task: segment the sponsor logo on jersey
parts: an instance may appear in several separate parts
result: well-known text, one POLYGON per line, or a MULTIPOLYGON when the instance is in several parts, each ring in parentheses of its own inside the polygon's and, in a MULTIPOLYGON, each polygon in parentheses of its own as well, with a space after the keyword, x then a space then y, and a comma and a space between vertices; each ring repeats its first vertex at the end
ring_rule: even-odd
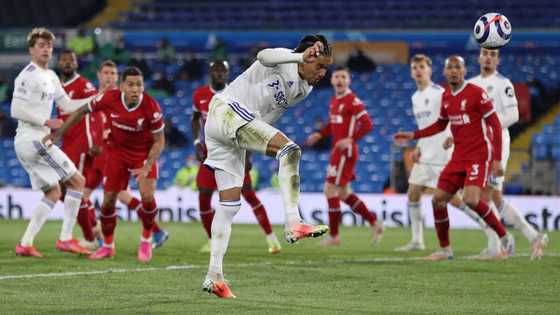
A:
POLYGON ((470 123, 470 118, 467 113, 460 115, 450 115, 449 118, 449 122, 453 125, 465 125, 470 123))
POLYGON ((511 86, 507 86, 505 90, 505 94, 509 97, 514 97, 515 95, 514 90, 511 86))

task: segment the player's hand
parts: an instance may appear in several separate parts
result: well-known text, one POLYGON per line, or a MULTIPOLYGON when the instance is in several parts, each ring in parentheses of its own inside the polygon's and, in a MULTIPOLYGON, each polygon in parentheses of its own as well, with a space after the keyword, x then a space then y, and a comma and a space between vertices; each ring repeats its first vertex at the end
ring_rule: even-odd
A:
POLYGON ((51 129, 54 130, 61 128, 64 122, 63 120, 59 119, 48 119, 47 121, 46 119, 45 126, 46 126, 51 129))
POLYGON ((56 133, 51 133, 47 135, 42 139, 42 141, 43 145, 48 148, 49 147, 58 141, 58 137, 57 137, 56 133))
POLYGON ((147 164, 140 168, 131 170, 132 175, 136 177, 137 181, 138 181, 142 180, 146 178, 149 172, 151 167, 150 168, 147 164))
POLYGON ((395 133, 393 136, 394 142, 399 145, 403 145, 406 144, 414 138, 414 134, 411 132, 403 132, 402 131, 395 133))
POLYGON ((492 161, 492 174, 497 177, 505 176, 504 175, 504 171, 500 161, 492 161))
POLYGON ((415 148, 411 155, 411 157, 412 161, 416 163, 417 162, 420 160, 421 155, 421 151, 419 147, 418 147, 416 148, 415 148))
POLYGON ((195 151, 197 160, 202 163, 206 158, 207 156, 207 149, 205 144, 200 142, 196 142, 198 143, 195 143, 195 151))
POLYGON ((307 139, 305 143, 306 146, 312 146, 316 144, 322 137, 320 133, 319 132, 315 132, 311 134, 310 134, 307 139))
POLYGON ((311 63, 315 62, 320 55, 324 50, 324 46, 320 41, 316 41, 313 46, 307 48, 303 53, 303 59, 305 63, 311 63))
POLYGON ((446 150, 450 149, 453 145, 454 144, 453 139, 452 137, 447 137, 449 138, 446 138, 442 145, 443 149, 446 150))
POLYGON ((94 145, 89 149, 88 154, 88 155, 94 157, 100 155, 102 151, 102 148, 100 146, 94 145))
POLYGON ((345 138, 344 138, 336 142, 335 147, 338 150, 343 150, 351 148, 353 144, 353 139, 349 137, 345 138))

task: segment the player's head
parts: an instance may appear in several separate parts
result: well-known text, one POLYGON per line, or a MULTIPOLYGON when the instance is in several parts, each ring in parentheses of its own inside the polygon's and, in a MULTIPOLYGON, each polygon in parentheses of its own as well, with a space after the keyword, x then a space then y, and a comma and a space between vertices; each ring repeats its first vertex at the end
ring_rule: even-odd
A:
POLYGON ((216 90, 222 90, 225 86, 228 80, 229 76, 229 65, 227 61, 223 60, 215 60, 210 63, 209 66, 210 77, 211 83, 211 87, 216 90))
POLYGON ((487 49, 481 47, 479 56, 478 61, 480 65, 480 69, 481 73, 486 73, 490 74, 495 72, 500 62, 499 53, 499 49, 487 49))
POLYGON ((32 61, 41 65, 42 66, 46 66, 51 58, 52 56, 53 49, 55 37, 53 33, 47 29, 42 27, 37 28, 33 28, 27 36, 27 40, 28 50, 31 56, 32 61))
POLYGON ((331 84, 334 88, 335 89, 335 93, 338 95, 345 93, 348 89, 351 83, 351 75, 350 71, 347 67, 339 66, 332 72, 331 79, 331 84))
POLYGON ((127 104, 134 104, 138 103, 142 94, 144 90, 144 86, 143 75, 140 69, 136 67, 127 67, 122 73, 121 75, 120 90, 124 93, 127 104))
POLYGON ((410 62, 411 72, 411 77, 415 80, 417 84, 424 84, 428 83, 431 79, 432 73, 432 63, 431 59, 427 56, 423 54, 417 54, 412 57, 410 62))
POLYGON ((444 75, 448 83, 452 86, 460 86, 464 81, 466 73, 466 68, 464 59, 458 55, 452 55, 445 60, 444 67, 444 75))
POLYGON ((68 49, 64 49, 59 53, 58 58, 58 62, 57 66, 62 75, 68 78, 74 75, 78 68, 78 63, 76 55, 72 50, 68 49))
POLYGON ((117 83, 118 79, 118 74, 117 65, 111 60, 104 60, 101 64, 97 73, 97 77, 99 82, 100 89, 104 90, 108 88, 115 87, 117 83))
POLYGON ((310 63, 298 64, 298 70, 301 78, 308 82, 311 85, 315 85, 326 75, 328 67, 333 63, 332 53, 332 49, 326 38, 323 35, 317 34, 303 36, 298 45, 293 52, 302 53, 308 48, 312 46, 317 42, 321 42, 323 46, 323 51, 319 55, 315 62, 310 63))

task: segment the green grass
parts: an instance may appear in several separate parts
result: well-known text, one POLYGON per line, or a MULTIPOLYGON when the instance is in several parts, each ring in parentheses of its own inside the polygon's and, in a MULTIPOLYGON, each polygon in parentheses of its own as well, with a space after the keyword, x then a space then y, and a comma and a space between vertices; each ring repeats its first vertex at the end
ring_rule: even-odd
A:
MULTIPOLYGON (((155 250, 152 262, 148 265, 137 263, 136 254, 140 230, 140 225, 120 222, 117 227, 117 257, 103 261, 89 261, 85 258, 55 251, 54 244, 59 232, 60 222, 48 222, 34 244, 47 258, 41 259, 15 257, 14 248, 25 228, 26 222, 0 220, 0 276, 13 275, 117 270, 109 273, 11 279, 0 279, 0 314, 123 314, 134 313, 221 314, 359 314, 366 313, 391 314, 558 314, 560 310, 560 257, 559 232, 550 233, 551 244, 546 251, 552 255, 534 263, 522 255, 503 262, 479 262, 463 258, 475 254, 485 245, 480 231, 452 230, 451 234, 457 259, 453 261, 431 262, 409 259, 427 254, 436 247, 434 231, 426 231, 429 250, 423 253, 395 253, 391 249, 408 241, 409 230, 388 229, 379 248, 369 246, 369 228, 345 228, 341 230, 343 245, 335 248, 321 248, 316 240, 308 240, 292 246, 286 244, 281 254, 272 256, 267 253, 265 239, 257 225, 234 225, 230 248, 225 260, 225 272, 237 299, 221 300, 202 292, 200 286, 206 271, 209 255, 197 253, 204 240, 203 228, 197 224, 162 224, 171 234, 171 238, 162 248, 155 250), (182 269, 164 269, 168 266, 182 266, 182 269)), ((529 253, 529 245, 520 235, 516 234, 518 253, 529 253)), ((274 227, 280 237, 281 227, 274 227)))

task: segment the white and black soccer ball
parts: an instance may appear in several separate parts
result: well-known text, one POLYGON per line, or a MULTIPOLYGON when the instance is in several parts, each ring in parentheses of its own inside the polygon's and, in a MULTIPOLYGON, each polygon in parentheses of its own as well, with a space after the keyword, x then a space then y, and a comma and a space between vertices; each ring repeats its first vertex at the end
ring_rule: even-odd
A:
POLYGON ((487 13, 480 17, 475 24, 473 32, 474 37, 481 47, 492 49, 497 49, 503 47, 508 44, 511 38, 512 28, 510 23, 506 16, 499 13, 487 13))

